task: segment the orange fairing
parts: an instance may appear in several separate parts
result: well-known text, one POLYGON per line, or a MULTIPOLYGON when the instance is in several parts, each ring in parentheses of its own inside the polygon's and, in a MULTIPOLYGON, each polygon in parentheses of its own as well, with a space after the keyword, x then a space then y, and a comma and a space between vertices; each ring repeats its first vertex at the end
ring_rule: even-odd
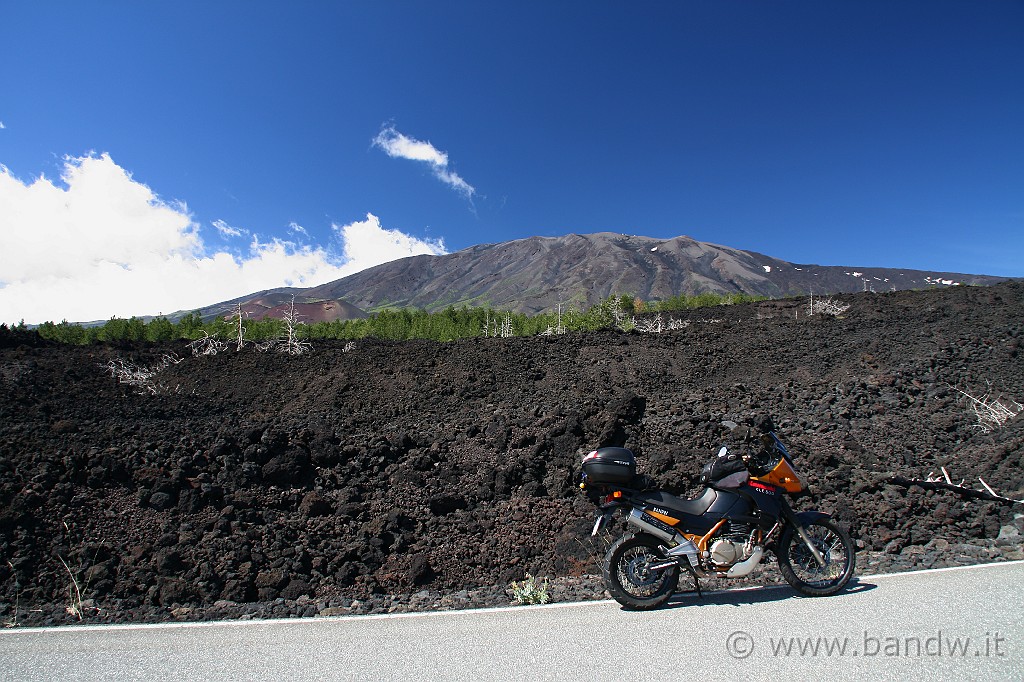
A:
POLYGON ((800 476, 793 468, 785 458, 780 457, 778 464, 769 472, 761 476, 754 477, 753 480, 759 481, 780 487, 790 493, 799 493, 807 487, 800 476))
POLYGON ((646 513, 672 526, 674 526, 679 523, 680 520, 664 514, 650 510, 646 510, 646 513))

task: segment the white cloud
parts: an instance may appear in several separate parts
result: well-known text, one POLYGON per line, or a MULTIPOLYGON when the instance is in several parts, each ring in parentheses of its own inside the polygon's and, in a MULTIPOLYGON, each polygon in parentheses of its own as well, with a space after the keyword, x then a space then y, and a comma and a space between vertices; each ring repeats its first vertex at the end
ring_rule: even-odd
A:
MULTIPOLYGON (((322 246, 300 245, 284 239, 253 236, 246 253, 239 255, 207 249, 186 206, 164 201, 105 155, 66 159, 60 184, 41 177, 25 184, 0 165, 0 322, 86 321, 189 310, 269 288, 284 286, 316 286, 396 258, 423 253, 445 253, 443 241, 419 240, 396 230, 385 230, 375 216, 343 226, 332 225, 339 243, 322 246)), ((238 236, 249 231, 218 220, 212 223, 221 235, 238 236)))
POLYGON ((289 222, 288 231, 293 234, 300 234, 307 238, 310 236, 307 230, 302 226, 294 222, 289 222))
POLYGON ((0 130, 6 129, 6 127, 2 121, 0 121, 0 130))
POLYGON ((447 253, 443 240, 421 240, 398 231, 383 228, 378 217, 367 213, 366 220, 354 222, 344 226, 332 225, 344 245, 345 268, 350 271, 345 274, 352 274, 367 268, 407 256, 428 254, 439 255, 447 253))
POLYGON ((242 236, 244 234, 248 234, 249 231, 234 227, 220 219, 216 219, 211 223, 224 239, 242 236))
POLYGON ((448 168, 449 162, 448 155, 438 150, 430 143, 411 138, 399 132, 392 125, 383 128, 373 141, 374 145, 379 147, 392 158, 401 158, 424 162, 430 165, 435 176, 470 200, 475 193, 475 188, 468 183, 456 173, 448 168))

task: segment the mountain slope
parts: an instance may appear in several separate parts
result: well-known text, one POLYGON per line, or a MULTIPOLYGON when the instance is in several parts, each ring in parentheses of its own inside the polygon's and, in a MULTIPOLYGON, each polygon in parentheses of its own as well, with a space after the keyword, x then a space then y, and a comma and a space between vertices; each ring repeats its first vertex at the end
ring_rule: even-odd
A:
MULTIPOLYGON (((241 299, 245 303, 259 298, 268 310, 297 294, 297 302, 346 302, 364 311, 393 306, 436 310, 449 305, 485 305, 530 313, 550 310, 562 302, 588 307, 614 294, 631 294, 646 300, 663 300, 680 294, 717 293, 743 293, 770 297, 809 294, 916 289, 945 284, 992 284, 1003 278, 974 275, 884 268, 860 268, 793 264, 767 255, 698 241, 682 235, 668 240, 609 233, 555 237, 535 237, 507 242, 479 245, 445 256, 420 255, 390 262, 314 288, 273 290, 241 299)), ((201 310, 204 317, 220 314, 234 306, 235 301, 201 310)), ((311 310, 311 320, 324 319, 311 310)), ((350 311, 335 311, 343 319, 350 311)))

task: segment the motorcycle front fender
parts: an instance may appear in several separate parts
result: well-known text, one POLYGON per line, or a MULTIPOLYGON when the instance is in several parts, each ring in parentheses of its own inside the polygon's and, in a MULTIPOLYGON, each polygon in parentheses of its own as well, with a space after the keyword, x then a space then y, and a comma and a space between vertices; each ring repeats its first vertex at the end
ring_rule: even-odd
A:
POLYGON ((803 511, 795 514, 795 516, 797 523, 800 527, 804 527, 818 520, 823 520, 831 519, 831 515, 823 512, 815 511, 803 511))
POLYGON ((787 506, 784 515, 789 523, 783 533, 780 543, 784 545, 791 541, 787 536, 795 534, 805 543, 819 565, 825 566, 825 560, 807 536, 804 528, 818 520, 826 520, 831 519, 831 515, 823 512, 815 511, 806 511, 795 513, 787 506))

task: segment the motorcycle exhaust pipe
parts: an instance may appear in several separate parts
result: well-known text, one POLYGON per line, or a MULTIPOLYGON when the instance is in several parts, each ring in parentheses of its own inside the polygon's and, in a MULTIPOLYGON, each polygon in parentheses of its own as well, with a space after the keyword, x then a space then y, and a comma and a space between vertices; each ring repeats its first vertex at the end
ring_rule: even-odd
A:
POLYGON ((627 518, 628 523, 645 532, 665 542, 671 546, 667 554, 673 561, 668 564, 651 567, 651 569, 663 568, 677 563, 682 557, 686 557, 692 565, 697 566, 698 549, 695 544, 676 531, 670 526, 634 507, 629 514, 627 518))
POLYGON ((674 545, 684 538, 669 525, 637 508, 633 508, 628 515, 627 522, 632 525, 667 543, 674 545))

